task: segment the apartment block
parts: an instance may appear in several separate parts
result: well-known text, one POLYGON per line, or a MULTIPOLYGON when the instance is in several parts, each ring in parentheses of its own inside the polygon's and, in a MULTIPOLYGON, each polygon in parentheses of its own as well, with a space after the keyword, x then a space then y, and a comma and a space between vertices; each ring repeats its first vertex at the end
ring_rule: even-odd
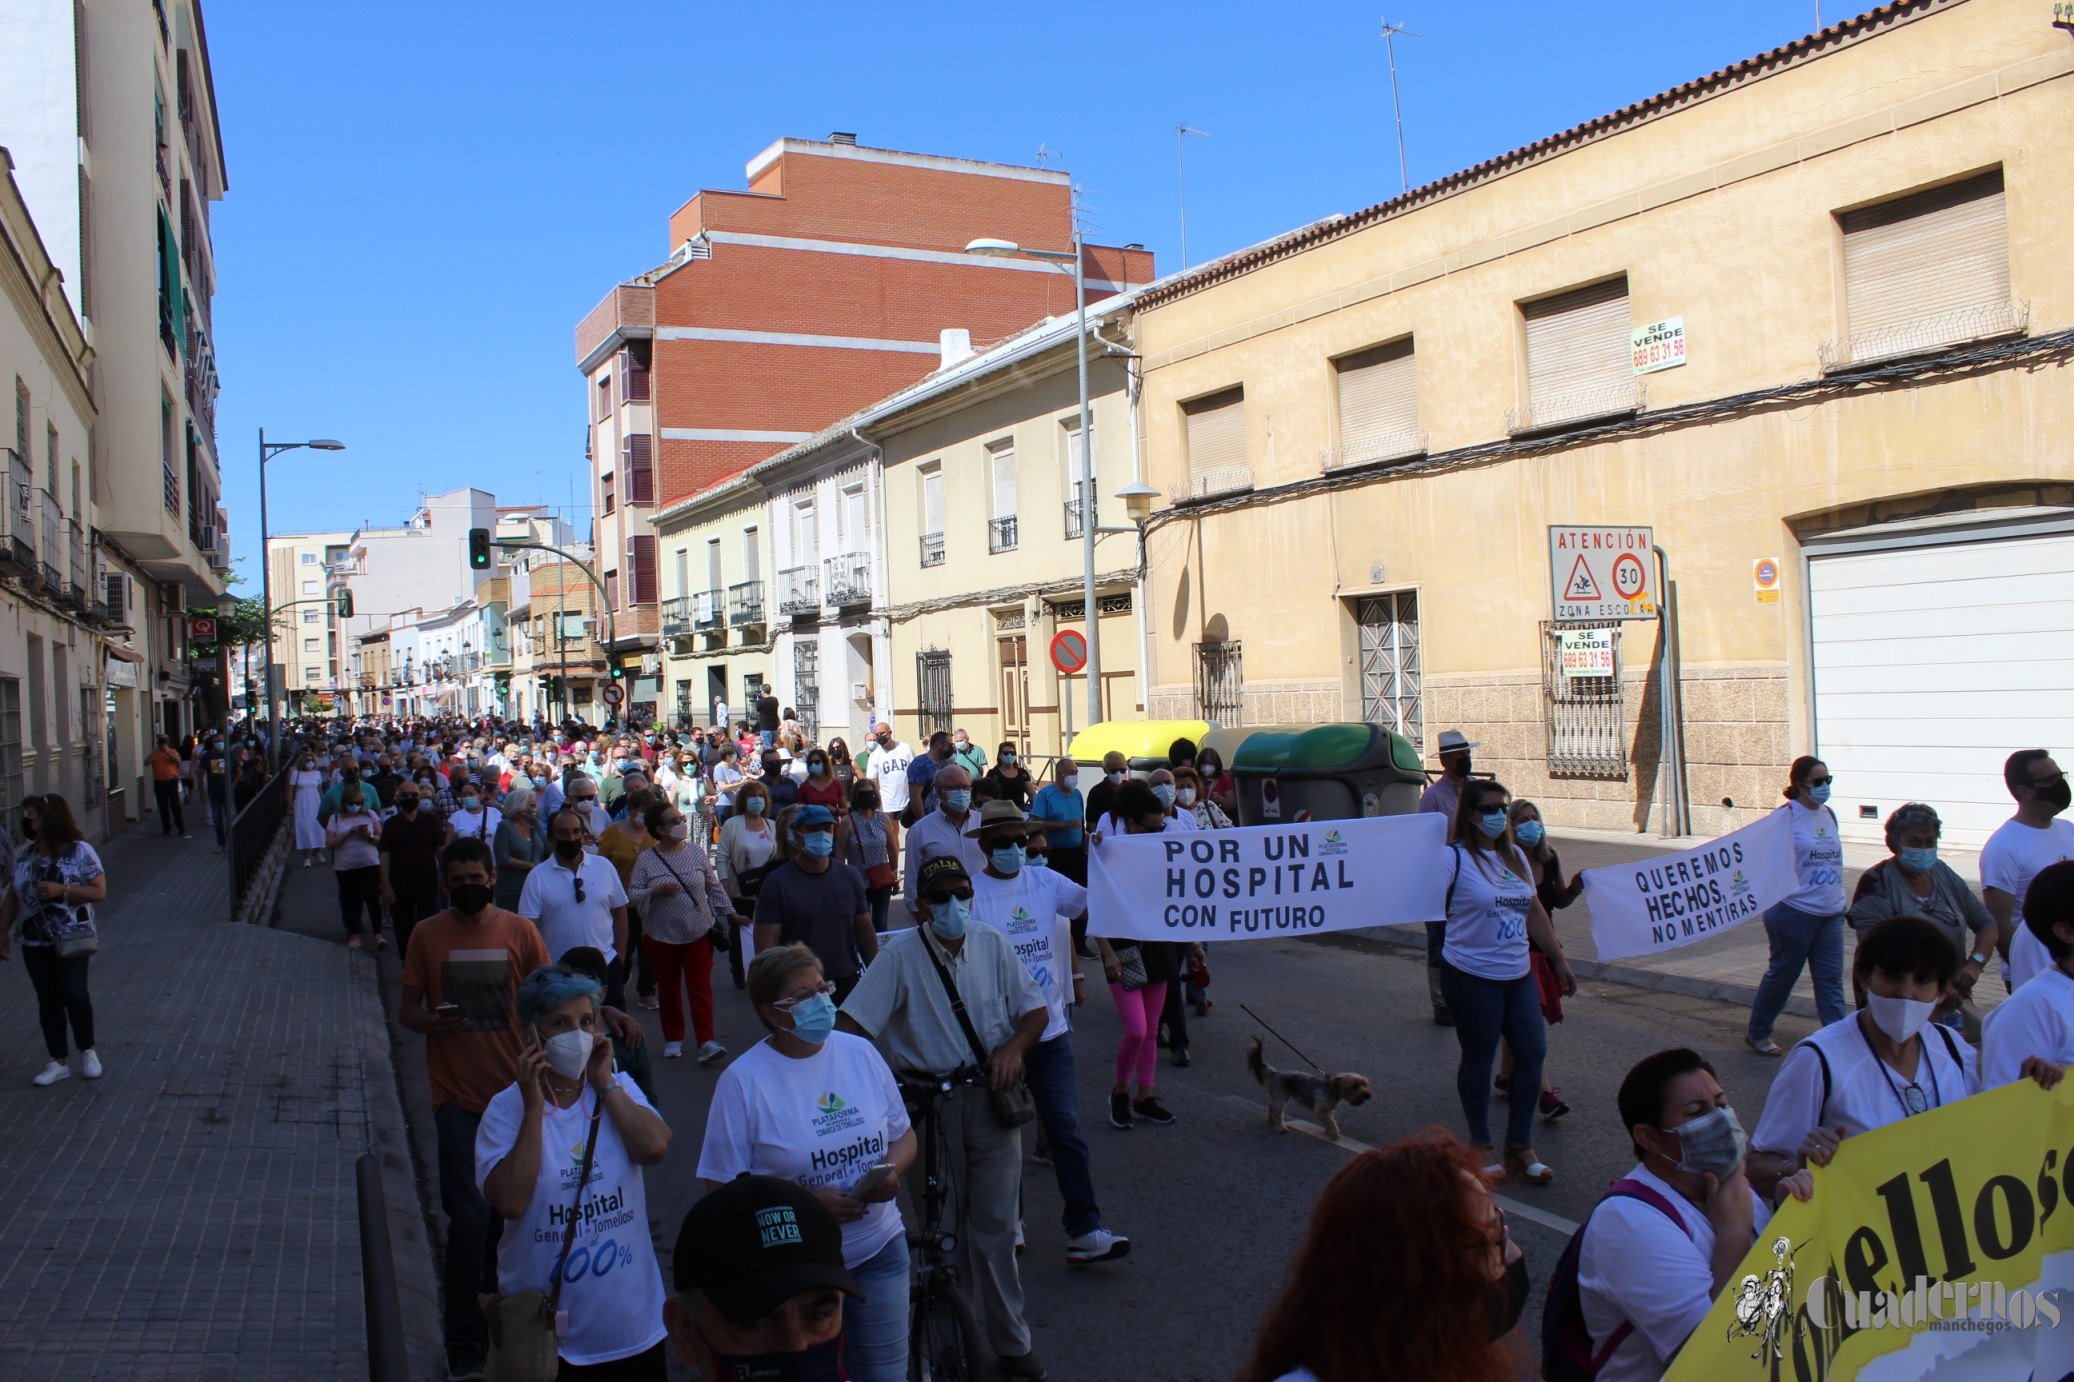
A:
POLYGON ((276 625, 273 655, 279 686, 285 690, 288 714, 327 711, 347 683, 341 679, 342 646, 332 575, 345 569, 354 534, 348 530, 325 533, 274 535, 269 538, 270 585, 276 625))

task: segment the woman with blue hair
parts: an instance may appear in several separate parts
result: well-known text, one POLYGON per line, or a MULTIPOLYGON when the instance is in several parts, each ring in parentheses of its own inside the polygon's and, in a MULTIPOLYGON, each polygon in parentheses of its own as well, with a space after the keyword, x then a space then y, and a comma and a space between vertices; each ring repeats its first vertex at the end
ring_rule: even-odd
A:
POLYGON ((601 985, 588 975, 559 963, 532 970, 518 991, 517 1012, 525 1042, 515 1083, 495 1096, 484 1113, 476 1145, 476 1176, 483 1195, 500 1216, 517 1224, 501 1238, 498 1267, 500 1296, 487 1301, 494 1358, 507 1317, 514 1324, 540 1304, 514 1298, 538 1291, 568 1324, 558 1340, 559 1377, 655 1382, 665 1379, 662 1281, 651 1241, 642 1168, 662 1162, 672 1134, 629 1075, 618 1072, 601 1024, 601 985))

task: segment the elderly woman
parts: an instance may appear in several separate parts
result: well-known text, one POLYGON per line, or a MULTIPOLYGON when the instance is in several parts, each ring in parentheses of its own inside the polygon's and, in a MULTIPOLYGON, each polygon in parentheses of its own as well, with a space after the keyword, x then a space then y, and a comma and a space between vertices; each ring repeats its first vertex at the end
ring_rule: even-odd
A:
POLYGON ((538 800, 531 789, 515 788, 506 795, 501 819, 496 827, 494 841, 496 876, 494 902, 501 909, 515 911, 526 880, 532 869, 547 858, 553 848, 540 817, 538 800))
POLYGON ((794 1180, 830 1209, 844 1226, 844 1263, 866 1297, 845 1310, 843 1352, 848 1376, 858 1382, 900 1382, 907 1377, 909 1251, 896 1199, 900 1175, 913 1160, 917 1146, 897 1081, 875 1046, 868 1039, 833 1030, 837 1011, 818 959, 806 945, 776 946, 757 955, 748 971, 749 996, 769 1035, 729 1065, 715 1089, 697 1174, 715 1190, 746 1173, 794 1180), (824 1112, 841 1109, 840 1121, 824 1112))
POLYGON ((1934 922, 1954 945, 1960 964, 1933 1019, 1957 1027, 1977 979, 1998 945, 1999 927, 1985 905, 1956 871, 1936 857, 1942 822, 1933 807, 1922 803, 1908 803, 1892 811, 1885 824, 1885 837, 1891 856, 1867 869, 1860 879, 1846 918, 1858 937, 1891 915, 1917 915, 1934 922))
POLYGON ((629 900, 643 915, 647 928, 641 942, 660 985, 659 999, 666 1057, 681 1057, 685 1032, 683 998, 687 994, 698 1060, 706 1064, 727 1054, 715 1035, 710 981, 715 928, 725 926, 723 945, 731 940, 734 912, 716 868, 698 844, 689 838, 689 827, 682 809, 672 800, 660 799, 648 803, 643 820, 653 845, 636 858, 628 883, 629 900))
MULTIPOLYGON (((665 1382, 663 1286, 653 1248, 641 1168, 662 1162, 672 1134, 629 1076, 615 1071, 611 1043, 601 1027, 599 983, 565 965, 549 965, 530 972, 517 994, 517 1014, 525 1041, 515 1082, 492 1098, 481 1120, 475 1147, 477 1184, 493 1210, 516 1225, 501 1236, 497 1276, 502 1299, 531 1289, 546 1293, 567 1321, 567 1332, 557 1341, 562 1374, 638 1382, 665 1382)), ((494 1340, 501 1315, 493 1301, 490 1311, 494 1340)))

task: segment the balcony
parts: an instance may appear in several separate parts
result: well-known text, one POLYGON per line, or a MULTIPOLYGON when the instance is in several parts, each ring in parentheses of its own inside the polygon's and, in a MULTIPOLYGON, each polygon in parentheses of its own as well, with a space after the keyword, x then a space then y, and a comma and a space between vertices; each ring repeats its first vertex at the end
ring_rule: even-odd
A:
POLYGON ((693 622, 695 629, 701 632, 717 632, 725 629, 726 595, 721 589, 712 589, 693 598, 693 622))
POLYGON ((4 541, 0 541, 0 563, 9 566, 19 573, 32 576, 38 573, 32 512, 34 490, 32 471, 27 461, 9 448, 4 453, 6 460, 6 490, 3 519, 4 541))
POLYGON ((1998 302, 1916 319, 1822 344, 1819 350, 1821 372, 1828 374, 1981 341, 2024 334, 2028 326, 2028 303, 1998 302))
POLYGON ((777 578, 778 608, 784 615, 811 615, 820 612, 819 573, 814 566, 802 566, 780 571, 777 578))
POLYGON ((872 597, 871 560, 869 552, 853 552, 826 559, 823 564, 827 602, 839 608, 870 604, 872 597))
POLYGON ((1018 529, 1018 519, 1014 516, 993 519, 989 521, 989 550, 992 555, 1013 550, 1017 547, 1018 529))
POLYGON ((925 568, 942 565, 945 559, 944 534, 940 531, 923 535, 920 540, 921 559, 920 564, 925 568))
POLYGON ((64 550, 61 544, 62 521, 56 497, 47 491, 37 491, 40 541, 38 546, 41 580, 53 593, 62 594, 65 588, 65 576, 61 564, 64 560, 64 550))
POLYGON ((679 638, 689 636, 692 624, 691 601, 690 597, 681 596, 661 601, 659 609, 661 636, 665 638, 679 638))
POLYGON ((68 588, 70 602, 82 610, 89 611, 93 610, 92 593, 88 587, 85 531, 78 517, 67 520, 68 588))
POLYGON ((1184 504, 1251 490, 1254 486, 1253 472, 1247 467, 1225 467, 1192 475, 1184 485, 1175 487, 1169 492, 1174 504, 1184 504))
POLYGON ((1083 534, 1082 504, 1078 499, 1064 502, 1064 539, 1069 540, 1079 540, 1083 534))
POLYGON ((1620 382, 1531 401, 1526 407, 1506 411, 1507 432, 1514 436, 1631 416, 1646 408, 1646 388, 1640 382, 1620 382))
POLYGON ((734 627, 760 625, 765 622, 765 603, 764 582, 750 581, 728 587, 728 623, 734 627))

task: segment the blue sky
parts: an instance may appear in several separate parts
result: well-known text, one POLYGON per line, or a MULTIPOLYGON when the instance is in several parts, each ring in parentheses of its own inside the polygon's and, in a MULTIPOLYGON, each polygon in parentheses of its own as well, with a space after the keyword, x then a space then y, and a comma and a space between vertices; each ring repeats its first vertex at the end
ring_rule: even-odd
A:
MULTIPOLYGON (((306 5, 210 0, 205 9, 231 189, 213 219, 218 272, 219 434, 235 551, 257 551, 256 428, 280 438, 340 437, 347 453, 289 452, 268 469, 275 532, 400 522, 423 492, 476 483, 508 502, 571 502, 584 529, 583 388, 573 366, 573 326, 613 283, 665 257, 667 215, 702 187, 741 188, 745 161, 777 138, 854 130, 865 144, 1020 164, 1053 150, 1082 187, 1093 240, 1149 245, 1163 274, 1181 263, 1174 125, 1209 131, 1187 148, 1189 260, 1196 263, 1317 218, 1383 201, 1400 189, 1386 56, 1372 4, 911 5, 413 4, 306 5)), ((1414 186, 1789 41, 1814 29, 1814 0, 1752 0, 1726 7, 1592 0, 1566 7, 1421 1, 1388 15, 1422 36, 1397 40, 1410 178, 1414 186)), ((1856 11, 1831 0, 1826 21, 1856 11)))

